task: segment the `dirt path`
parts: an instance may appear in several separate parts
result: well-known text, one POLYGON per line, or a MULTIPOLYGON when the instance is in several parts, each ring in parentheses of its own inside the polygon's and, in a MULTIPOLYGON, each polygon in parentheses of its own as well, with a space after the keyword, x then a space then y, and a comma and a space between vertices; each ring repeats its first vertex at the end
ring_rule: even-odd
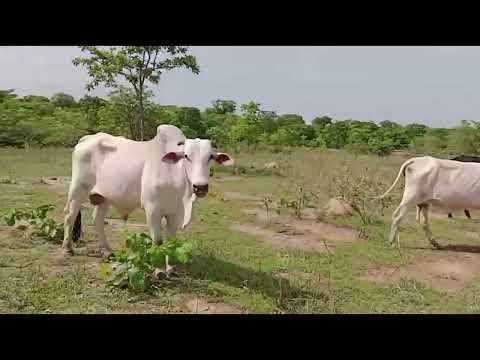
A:
POLYGON ((382 267, 369 269, 362 277, 364 279, 383 282, 396 282, 403 278, 415 279, 440 292, 453 293, 460 291, 467 287, 474 279, 476 275, 480 272, 480 254, 476 254, 463 252, 445 251, 440 251, 436 250, 435 255, 417 257, 407 266, 403 268, 382 267))

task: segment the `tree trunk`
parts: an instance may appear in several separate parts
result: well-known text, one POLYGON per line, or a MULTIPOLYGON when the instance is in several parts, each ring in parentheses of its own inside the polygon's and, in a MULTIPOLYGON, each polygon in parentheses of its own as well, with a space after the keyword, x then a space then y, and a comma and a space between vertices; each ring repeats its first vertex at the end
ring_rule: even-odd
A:
POLYGON ((144 115, 143 96, 143 86, 141 85, 139 89, 138 100, 139 98, 139 119, 140 141, 143 141, 144 139, 144 115))

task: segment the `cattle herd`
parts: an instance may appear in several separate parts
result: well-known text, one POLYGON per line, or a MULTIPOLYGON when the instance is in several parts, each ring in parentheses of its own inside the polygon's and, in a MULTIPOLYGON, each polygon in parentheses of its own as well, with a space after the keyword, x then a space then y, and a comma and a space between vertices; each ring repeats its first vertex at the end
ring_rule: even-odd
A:
MULTIPOLYGON (((151 237, 157 244, 162 242, 162 219, 166 218, 166 234, 172 237, 181 229, 188 225, 192 217, 193 204, 196 198, 204 197, 208 192, 209 164, 213 161, 220 165, 230 166, 235 162, 230 155, 215 151, 209 139, 186 139, 181 130, 171 125, 160 125, 154 138, 149 141, 135 141, 105 133, 99 133, 81 138, 72 153, 72 176, 65 208, 64 237, 62 248, 66 254, 73 255, 72 242, 77 240, 81 232, 81 208, 83 203, 89 202, 94 206, 93 219, 103 256, 112 253, 104 232, 105 217, 109 207, 117 208, 125 222, 132 211, 140 207, 145 210, 147 223, 151 237)), ((452 218, 451 211, 461 209, 471 219, 468 209, 480 208, 480 172, 479 157, 462 155, 449 160, 441 159, 428 156, 411 158, 403 163, 393 184, 380 198, 387 196, 395 187, 402 175, 406 178, 402 201, 393 213, 389 241, 393 245, 397 242, 399 247, 399 224, 411 208, 417 207, 417 221, 421 223, 427 238, 434 247, 440 247, 434 238, 429 226, 428 216, 430 206, 437 206, 448 210, 448 216, 452 218)))

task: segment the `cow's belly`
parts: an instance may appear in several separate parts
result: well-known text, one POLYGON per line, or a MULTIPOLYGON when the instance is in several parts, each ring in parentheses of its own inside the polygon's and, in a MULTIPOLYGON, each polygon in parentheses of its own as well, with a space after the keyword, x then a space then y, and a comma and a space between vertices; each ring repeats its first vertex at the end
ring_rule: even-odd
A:
POLYGON ((434 199, 430 202, 438 206, 450 209, 480 209, 480 192, 475 191, 469 192, 457 190, 453 190, 451 188, 447 191, 440 191, 435 194, 434 199))

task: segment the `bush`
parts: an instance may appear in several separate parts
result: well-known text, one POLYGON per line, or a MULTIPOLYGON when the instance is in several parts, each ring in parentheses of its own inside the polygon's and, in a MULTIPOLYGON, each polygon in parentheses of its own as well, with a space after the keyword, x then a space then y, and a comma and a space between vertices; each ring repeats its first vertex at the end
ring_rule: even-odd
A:
POLYGON ((120 289, 128 288, 131 292, 146 292, 152 289, 156 281, 155 271, 166 267, 166 256, 168 256, 168 261, 170 265, 185 264, 190 261, 192 252, 192 245, 185 242, 180 242, 177 238, 170 239, 160 245, 154 244, 149 235, 144 233, 127 233, 126 238, 126 249, 118 251, 113 254, 113 271, 107 281, 107 286, 110 287, 120 289))
POLYGON ((330 196, 342 200, 351 206, 355 213, 360 219, 363 226, 363 230, 368 226, 373 224, 379 220, 379 217, 384 215, 384 210, 391 205, 393 200, 392 195, 376 201, 375 197, 382 193, 389 186, 378 178, 374 176, 372 171, 367 168, 362 169, 360 174, 355 174, 349 164, 336 171, 330 179, 330 196))

